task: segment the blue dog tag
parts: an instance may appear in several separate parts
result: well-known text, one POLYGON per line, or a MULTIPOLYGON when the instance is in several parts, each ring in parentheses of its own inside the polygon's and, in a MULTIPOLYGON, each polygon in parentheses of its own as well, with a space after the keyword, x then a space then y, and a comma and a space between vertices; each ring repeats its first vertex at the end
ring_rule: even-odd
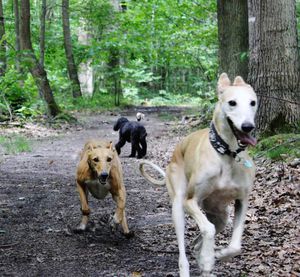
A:
POLYGON ((252 168, 252 164, 249 160, 245 160, 244 162, 244 166, 247 168, 252 168))

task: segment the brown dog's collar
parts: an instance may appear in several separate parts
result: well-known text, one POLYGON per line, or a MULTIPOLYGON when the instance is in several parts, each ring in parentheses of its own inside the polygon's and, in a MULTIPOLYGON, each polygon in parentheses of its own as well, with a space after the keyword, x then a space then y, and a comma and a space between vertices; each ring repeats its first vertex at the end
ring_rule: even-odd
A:
POLYGON ((241 146, 235 151, 231 151, 228 144, 224 141, 218 133, 215 127, 213 122, 211 122, 210 126, 209 135, 209 139, 211 144, 216 151, 222 155, 228 155, 234 158, 236 158, 237 154, 245 150, 247 146, 241 146))

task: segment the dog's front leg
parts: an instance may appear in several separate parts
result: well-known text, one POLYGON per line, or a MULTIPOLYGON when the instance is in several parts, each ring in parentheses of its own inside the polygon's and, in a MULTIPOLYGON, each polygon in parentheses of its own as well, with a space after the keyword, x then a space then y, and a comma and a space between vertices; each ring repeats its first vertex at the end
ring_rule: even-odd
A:
POLYGON ((245 220, 248 203, 247 199, 242 199, 244 200, 237 200, 235 201, 234 210, 234 215, 233 232, 231 240, 227 248, 221 250, 216 253, 216 257, 220 259, 225 259, 233 257, 237 255, 241 252, 241 243, 245 220))
POLYGON ((121 189, 117 195, 113 195, 113 198, 117 205, 116 210, 114 216, 114 222, 117 224, 121 224, 123 231, 125 235, 129 235, 130 233, 127 222, 125 211, 125 204, 126 200, 125 191, 122 190, 121 189))
POLYGON ((185 201, 185 207, 188 213, 193 217, 197 224, 200 230, 202 237, 202 245, 196 258, 200 268, 203 270, 202 276, 211 276, 210 274, 215 262, 215 255, 214 251, 215 241, 215 234, 216 232, 214 224, 212 224, 201 210, 198 205, 196 198, 195 197, 185 201))
POLYGON ((88 192, 86 186, 81 184, 78 181, 77 183, 77 191, 78 189, 80 199, 82 216, 81 222, 77 229, 78 231, 82 231, 86 230, 86 227, 88 222, 90 211, 88 204, 88 192))

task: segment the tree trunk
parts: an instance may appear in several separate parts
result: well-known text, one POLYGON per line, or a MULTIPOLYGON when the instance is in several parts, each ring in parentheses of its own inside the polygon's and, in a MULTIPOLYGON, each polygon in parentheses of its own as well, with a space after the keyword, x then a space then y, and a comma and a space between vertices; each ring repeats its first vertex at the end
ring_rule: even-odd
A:
POLYGON ((115 48, 111 47, 109 53, 109 58, 108 67, 112 92, 114 93, 115 99, 115 105, 118 106, 120 105, 120 97, 122 93, 121 81, 120 74, 120 57, 119 50, 115 48))
POLYGON ((17 71, 21 73, 20 58, 20 23, 19 8, 19 4, 18 0, 14 0, 14 5, 13 3, 14 8, 14 12, 15 22, 14 20, 15 26, 15 32, 16 36, 15 40, 16 56, 16 67, 17 71))
MULTIPOLYGON (((39 62, 42 67, 44 67, 45 48, 45 24, 47 7, 46 4, 46 0, 42 0, 42 4, 40 16, 40 55, 39 62)), ((40 97, 43 97, 43 94, 40 88, 39 89, 39 93, 40 97)))
POLYGON ((49 115, 54 116, 58 115, 61 111, 55 101, 47 76, 47 74, 43 67, 42 67, 34 54, 31 41, 30 20, 30 4, 29 0, 21 0, 21 7, 20 12, 21 10, 20 31, 20 46, 22 53, 22 58, 26 61, 25 64, 27 64, 32 75, 38 87, 42 92, 44 100, 46 101, 49 115))
POLYGON ((267 133, 272 134, 278 131, 286 131, 288 127, 299 125, 300 115, 300 69, 299 52, 297 39, 296 14, 295 0, 267 0, 263 1, 257 0, 249 0, 249 24, 250 46, 249 81, 258 95, 259 99, 259 104, 257 118, 257 125, 259 133, 267 133))
POLYGON ((239 75, 246 79, 248 74, 248 60, 247 56, 248 46, 248 13, 247 0, 217 0, 218 33, 219 47, 219 52, 220 72, 226 72, 232 80, 235 76, 239 75))
POLYGON ((2 0, 0 0, 0 76, 4 76, 5 75, 6 67, 6 46, 5 31, 4 16, 3 9, 3 5, 2 0))
POLYGON ((45 48, 45 24, 47 8, 47 2, 46 0, 42 0, 42 4, 40 18, 40 57, 39 61, 42 67, 43 66, 44 66, 45 48))
POLYGON ((72 49, 71 36, 70 30, 69 15, 69 0, 62 0, 62 16, 63 24, 64 44, 67 61, 67 67, 69 76, 72 86, 72 93, 74 98, 76 98, 82 96, 79 79, 78 78, 77 67, 76 67, 72 49))
MULTIPOLYGON (((115 105, 118 106, 120 105, 120 98, 122 94, 122 89, 120 73, 120 61, 121 63, 120 53, 119 49, 115 47, 111 47, 109 50, 109 57, 108 66, 110 73, 111 79, 110 77, 112 86, 111 87, 115 97, 115 105)), ((120 12, 120 4, 118 0, 110 0, 110 2, 115 12, 120 12)), ((112 30, 118 28, 116 27, 119 27, 114 24, 112 24, 111 28, 112 30)))

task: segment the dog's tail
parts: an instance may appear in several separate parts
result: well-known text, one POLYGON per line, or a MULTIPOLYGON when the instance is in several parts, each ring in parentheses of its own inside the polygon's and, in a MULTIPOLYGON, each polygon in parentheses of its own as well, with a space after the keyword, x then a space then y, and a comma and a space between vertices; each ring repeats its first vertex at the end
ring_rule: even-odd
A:
POLYGON ((166 174, 165 174, 164 170, 160 168, 160 167, 153 163, 149 161, 145 160, 142 160, 139 165, 139 169, 141 173, 141 175, 147 179, 150 182, 155 185, 162 186, 166 184, 165 177, 166 174), (147 173, 144 168, 145 165, 149 165, 150 166, 158 172, 165 178, 160 180, 154 178, 147 173))

